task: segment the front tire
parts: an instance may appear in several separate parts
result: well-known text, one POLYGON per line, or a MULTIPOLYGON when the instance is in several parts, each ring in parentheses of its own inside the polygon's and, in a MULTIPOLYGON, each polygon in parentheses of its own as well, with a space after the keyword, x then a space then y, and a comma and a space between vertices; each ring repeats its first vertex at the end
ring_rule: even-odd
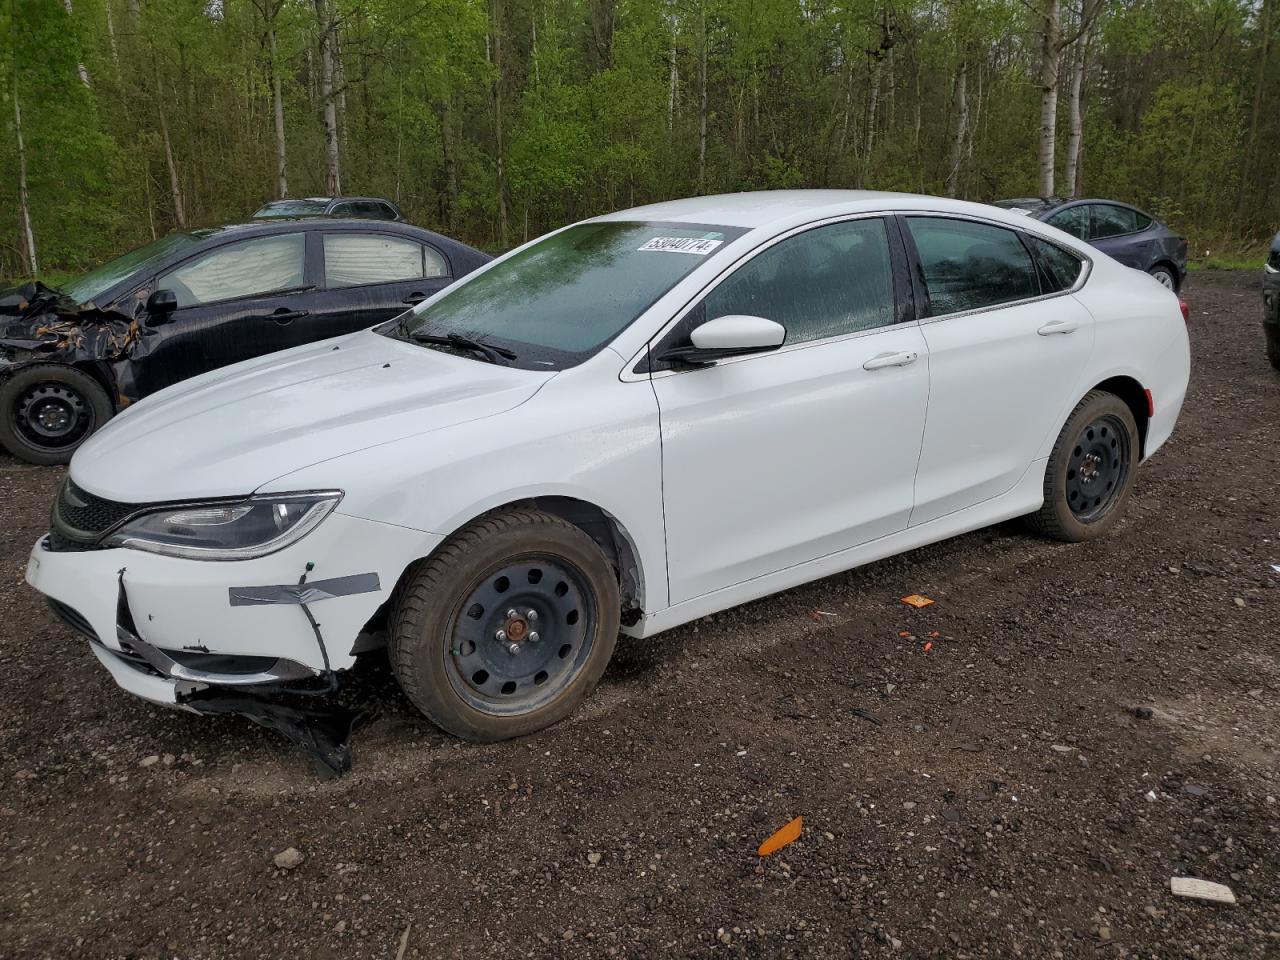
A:
POLYGON ((105 390, 92 376, 74 367, 58 364, 39 364, 19 369, 0 386, 0 444, 16 457, 34 464, 47 465, 67 463, 78 447, 113 415, 112 404, 105 390))
POLYGON ((441 729, 463 739, 491 742, 532 733, 566 718, 598 682, 613 652, 619 630, 620 602, 616 574, 598 545, 581 529, 554 515, 530 508, 495 513, 470 524, 414 570, 402 585, 392 613, 389 650, 393 670, 408 699, 441 729))
POLYGON ((1069 542, 1080 542, 1104 536, 1119 520, 1132 490, 1140 448, 1140 437, 1132 411, 1118 396, 1102 391, 1091 391, 1073 410, 1059 435, 1047 464, 1044 485, 1044 505, 1028 518, 1034 530, 1045 536, 1069 542))
POLYGON ((1274 369, 1280 370, 1280 326, 1265 328, 1266 349, 1266 353, 1269 360, 1274 369))

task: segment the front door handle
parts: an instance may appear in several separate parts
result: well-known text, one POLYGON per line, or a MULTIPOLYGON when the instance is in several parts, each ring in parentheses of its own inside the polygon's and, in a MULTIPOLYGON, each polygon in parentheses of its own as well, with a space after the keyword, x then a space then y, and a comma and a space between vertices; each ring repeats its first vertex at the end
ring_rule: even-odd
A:
POLYGON ((309 315, 311 311, 303 310, 290 310, 286 308, 281 308, 270 314, 270 319, 279 324, 287 324, 298 318, 304 317, 309 315))
POLYGON ((1048 336, 1058 334, 1069 334, 1074 332, 1078 326, 1077 322, 1073 320, 1055 320, 1047 323, 1040 327, 1037 332, 1042 336, 1048 336))
POLYGON ((401 302, 407 305, 415 305, 421 302, 427 298, 427 295, 419 292, 414 292, 405 297, 401 302))
POLYGON ((863 369, 870 371, 888 367, 899 367, 906 366, 914 362, 918 356, 916 352, 890 352, 878 354, 864 362, 863 369))

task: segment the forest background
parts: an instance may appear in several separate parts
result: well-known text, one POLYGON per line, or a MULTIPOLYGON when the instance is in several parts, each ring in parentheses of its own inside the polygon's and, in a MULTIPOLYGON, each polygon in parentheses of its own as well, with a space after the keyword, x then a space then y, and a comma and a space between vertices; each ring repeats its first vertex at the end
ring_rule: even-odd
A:
POLYGON ((0 278, 75 272, 173 229, 242 220, 271 197, 347 193, 385 196, 398 202, 410 220, 496 251, 585 216, 664 198, 766 188, 859 187, 943 194, 977 200, 1033 195, 1091 195, 1132 201, 1187 234, 1200 262, 1253 262, 1280 223, 1280 0, 363 0, 8 0, 0 14, 2 101, 0 148, 0 278))

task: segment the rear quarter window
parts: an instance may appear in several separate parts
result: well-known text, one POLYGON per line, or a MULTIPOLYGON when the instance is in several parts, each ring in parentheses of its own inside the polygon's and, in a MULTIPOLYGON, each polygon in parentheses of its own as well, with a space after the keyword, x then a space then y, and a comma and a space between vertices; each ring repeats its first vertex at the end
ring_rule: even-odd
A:
POLYGON ((1058 292, 1071 289, 1079 279, 1084 267, 1084 259, 1078 255, 1050 242, 1035 236, 1028 235, 1028 240, 1038 259, 1045 280, 1044 293, 1058 292))

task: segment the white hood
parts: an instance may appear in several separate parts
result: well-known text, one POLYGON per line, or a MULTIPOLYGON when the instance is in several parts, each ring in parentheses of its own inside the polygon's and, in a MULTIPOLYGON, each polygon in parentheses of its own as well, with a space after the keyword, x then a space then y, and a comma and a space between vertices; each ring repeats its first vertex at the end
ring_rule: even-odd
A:
POLYGON ((343 454, 501 413, 527 400, 554 374, 504 367, 365 332, 256 359, 199 376, 151 396, 106 425, 77 451, 69 468, 76 483, 91 493, 124 503, 248 494, 274 478, 343 454))

